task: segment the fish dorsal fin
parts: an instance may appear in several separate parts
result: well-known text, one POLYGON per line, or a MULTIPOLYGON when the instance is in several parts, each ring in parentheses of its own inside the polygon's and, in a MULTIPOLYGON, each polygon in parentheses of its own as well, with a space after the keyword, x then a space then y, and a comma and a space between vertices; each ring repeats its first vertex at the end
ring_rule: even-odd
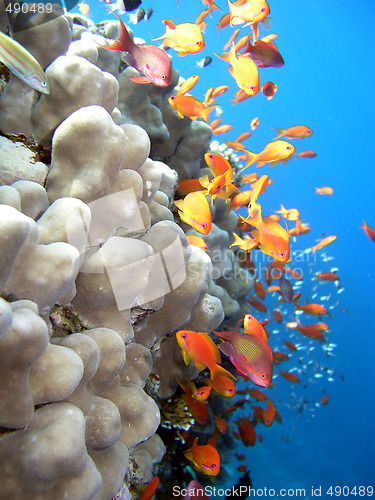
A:
POLYGON ((176 29, 176 24, 172 21, 168 19, 166 19, 162 21, 163 24, 169 28, 173 30, 176 29))
POLYGON ((259 40, 266 43, 270 43, 277 38, 278 35, 276 34, 269 34, 271 35, 267 35, 261 39, 259 40))

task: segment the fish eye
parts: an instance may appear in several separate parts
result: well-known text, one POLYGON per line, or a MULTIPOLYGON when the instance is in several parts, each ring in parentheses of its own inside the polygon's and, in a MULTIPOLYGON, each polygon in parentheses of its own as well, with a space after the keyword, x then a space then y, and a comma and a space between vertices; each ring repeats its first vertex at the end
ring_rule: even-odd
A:
POLYGON ((166 77, 167 76, 163 75, 161 77, 164 81, 166 77))
POLYGON ((285 255, 285 253, 283 252, 279 255, 282 257, 286 256, 285 255))
POLYGON ((203 229, 204 228, 208 227, 207 226, 207 225, 204 221, 202 224, 203 229))
POLYGON ((261 378, 264 380, 266 377, 266 375, 264 374, 262 374, 261 378))
POLYGON ((251 90, 254 90, 255 88, 254 84, 253 86, 250 87, 251 90))
POLYGON ((290 150, 291 148, 291 146, 287 146, 286 150, 287 149, 290 150))
POLYGON ((187 336, 188 335, 184 334, 183 333, 182 338, 187 338, 187 336))
POLYGON ((195 43, 198 45, 202 44, 201 43, 201 41, 199 40, 195 43))
POLYGON ((175 100, 175 96, 171 96, 170 98, 171 100, 175 100))
POLYGON ((212 464, 210 468, 214 470, 215 468, 216 470, 216 464, 212 464))
POLYGON ((41 83, 42 87, 46 87, 47 85, 47 83, 43 81, 41 83))

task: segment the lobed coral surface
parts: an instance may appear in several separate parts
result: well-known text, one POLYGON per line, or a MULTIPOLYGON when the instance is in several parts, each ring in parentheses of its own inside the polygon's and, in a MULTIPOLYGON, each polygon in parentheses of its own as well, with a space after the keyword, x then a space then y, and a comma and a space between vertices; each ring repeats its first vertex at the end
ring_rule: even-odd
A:
MULTIPOLYGON (((208 332, 226 320, 236 321, 252 283, 247 271, 239 268, 238 258, 228 247, 229 234, 235 229, 236 217, 224 216, 218 199, 213 206, 213 230, 205 237, 208 253, 190 245, 185 236, 195 232, 176 217, 173 199, 178 180, 199 176, 202 158, 209 147, 212 131, 204 121, 180 120, 167 102, 180 78, 173 67, 171 84, 165 88, 137 84, 128 79, 136 70, 121 67, 119 53, 106 51, 93 41, 92 30, 67 14, 58 16, 37 28, 18 31, 18 39, 46 70, 51 92, 36 99, 34 90, 12 75, 0 100, 0 244, 1 248, 0 281, 2 294, 0 305, 0 498, 35 499, 111 500, 121 490, 124 499, 142 483, 150 481, 166 449, 157 432, 160 422, 160 400, 174 395, 177 379, 184 380, 197 375, 196 369, 183 363, 180 349, 171 334, 181 328, 208 332)), ((106 22, 101 34, 114 38, 117 22, 106 22)), ((5 12, 0 12, 1 26, 8 24, 5 12)))

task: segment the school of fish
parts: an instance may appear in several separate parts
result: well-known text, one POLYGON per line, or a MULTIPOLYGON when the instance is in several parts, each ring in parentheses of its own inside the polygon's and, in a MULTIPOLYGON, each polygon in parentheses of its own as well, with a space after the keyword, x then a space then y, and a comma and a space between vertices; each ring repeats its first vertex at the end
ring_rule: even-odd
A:
MULTIPOLYGON (((166 87, 171 83, 171 66, 167 50, 175 51, 178 57, 188 58, 205 50, 204 30, 208 23, 214 23, 219 32, 228 33, 226 43, 213 54, 230 73, 235 91, 233 99, 226 98, 230 87, 219 82, 199 98, 191 94, 199 79, 199 74, 186 75, 186 80, 173 90, 167 101, 180 120, 204 120, 211 128, 214 135, 225 135, 224 142, 236 152, 240 167, 235 167, 222 155, 209 150, 203 155, 207 173, 191 179, 180 179, 174 199, 176 218, 185 230, 192 228, 202 236, 188 235, 188 242, 205 252, 209 249, 204 238, 212 229, 212 209, 217 200, 237 215, 237 230, 232 233, 229 246, 254 279, 254 295, 247 296, 248 310, 233 328, 207 332, 180 330, 174 334, 185 364, 194 366, 200 373, 195 380, 176 380, 176 385, 196 425, 202 427, 212 424, 213 432, 196 435, 194 426, 178 435, 182 465, 194 468, 199 474, 213 478, 220 474, 220 439, 228 432, 228 422, 234 422, 233 437, 245 447, 260 445, 265 438, 260 428, 283 422, 281 412, 295 411, 299 414, 312 413, 329 402, 329 396, 323 382, 335 381, 335 369, 329 367, 329 358, 334 357, 337 344, 332 342, 328 321, 340 303, 339 296, 344 290, 340 282, 339 270, 330 263, 334 257, 326 253, 328 245, 336 245, 337 235, 320 234, 312 246, 303 246, 303 236, 317 229, 310 226, 297 208, 288 206, 287 199, 280 200, 271 214, 261 206, 270 204, 273 182, 267 174, 259 176, 253 169, 286 165, 293 159, 313 159, 318 155, 311 149, 296 151, 297 143, 313 137, 313 131, 307 125, 292 125, 274 129, 278 134, 266 144, 251 146, 251 152, 243 143, 255 134, 262 121, 255 116, 247 129, 233 139, 228 138, 235 125, 221 123, 219 97, 248 112, 247 99, 277 100, 278 84, 263 78, 264 68, 284 66, 284 60, 275 44, 276 34, 261 34, 262 30, 271 28, 270 5, 266 0, 202 1, 203 10, 196 19, 177 24, 171 19, 164 19, 160 28, 164 33, 152 39, 160 45, 133 42, 120 15, 137 9, 141 2, 102 0, 119 21, 119 33, 116 39, 104 41, 100 46, 107 50, 119 51, 124 62, 139 72, 130 79, 136 84, 166 87), (217 396, 223 399, 223 405, 210 405, 217 396), (318 385, 313 397, 305 390, 318 385), (290 391, 286 401, 278 394, 290 391), (209 120, 215 110, 217 118, 209 120), (284 362, 283 369, 274 367, 284 362), (294 249, 301 241, 302 248, 294 249)), ((34 90, 46 94, 50 92, 46 74, 32 55, 8 34, 0 33, 0 60, 17 77, 34 90)), ((159 484, 159 478, 155 476, 139 497, 144 500, 152 498, 159 484)), ((129 15, 129 22, 136 23, 151 16, 153 9, 129 15)), ((335 195, 332 186, 315 187, 315 193, 325 197, 335 195)), ((375 243, 375 231, 364 222, 361 227, 368 238, 375 243)), ((77 7, 83 15, 90 15, 90 2, 81 2, 77 7)), ((202 71, 213 60, 210 55, 195 65, 202 71)), ((239 463, 237 470, 245 473, 248 464, 239 463)), ((236 452, 238 462, 244 462, 246 455, 236 452)), ((289 431, 281 439, 289 442, 289 431)))

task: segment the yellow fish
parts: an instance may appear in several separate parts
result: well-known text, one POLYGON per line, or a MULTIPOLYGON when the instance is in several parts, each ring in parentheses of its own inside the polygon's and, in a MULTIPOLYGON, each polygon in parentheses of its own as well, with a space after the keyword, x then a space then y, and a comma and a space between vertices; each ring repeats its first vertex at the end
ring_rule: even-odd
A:
POLYGON ((230 64, 229 72, 235 80, 239 88, 245 92, 249 96, 253 96, 257 94, 259 90, 259 75, 257 66, 250 56, 245 54, 237 56, 234 43, 233 42, 229 53, 225 53, 221 55, 216 54, 217 56, 230 64))
POLYGON ((163 44, 167 47, 173 48, 179 56, 185 56, 188 54, 200 53, 205 47, 205 43, 201 31, 201 25, 190 23, 183 23, 176 25, 173 21, 166 19, 162 21, 166 28, 165 34, 154 40, 163 40, 163 44))
POLYGON ((178 212, 181 220, 189 225, 198 232, 205 235, 209 233, 211 229, 212 220, 210 208, 207 200, 204 194, 199 191, 188 193, 183 200, 175 200, 175 204, 179 210, 178 212))
POLYGON ((251 206, 249 209, 249 217, 244 220, 254 226, 256 230, 251 231, 252 236, 259 242, 259 247, 263 253, 272 257, 277 261, 282 262, 287 262, 289 259, 289 233, 278 223, 271 220, 263 221, 261 213, 261 206, 256 202, 254 203, 255 209, 251 206))
POLYGON ((193 96, 187 95, 177 94, 177 95, 169 97, 168 101, 172 108, 177 112, 179 117, 182 118, 185 116, 191 119, 191 120, 195 120, 199 117, 201 117, 208 123, 210 112, 217 106, 214 105, 207 107, 200 101, 193 96))
POLYGON ((257 163, 256 168, 260 167, 266 164, 266 163, 270 163, 270 167, 274 166, 280 162, 285 161, 291 157, 294 153, 295 149, 293 145, 285 141, 277 140, 267 144, 263 151, 257 154, 251 152, 245 149, 241 149, 245 153, 246 159, 246 163, 244 169, 245 169, 254 164, 257 163))

